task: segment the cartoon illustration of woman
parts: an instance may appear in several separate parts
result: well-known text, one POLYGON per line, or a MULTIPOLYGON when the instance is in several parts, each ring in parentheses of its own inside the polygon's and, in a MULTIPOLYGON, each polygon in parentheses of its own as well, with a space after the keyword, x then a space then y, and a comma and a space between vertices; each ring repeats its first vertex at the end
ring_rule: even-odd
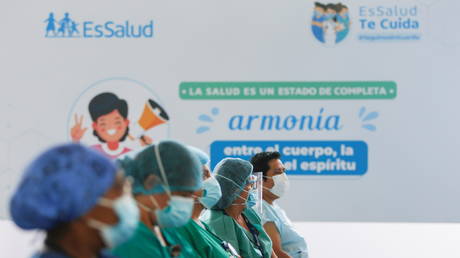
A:
MULTIPOLYGON (((118 96, 112 93, 106 92, 97 95, 89 102, 89 111, 92 121, 93 135, 98 138, 100 144, 93 145, 91 147, 103 153, 108 157, 112 159, 115 159, 121 155, 131 151, 131 149, 126 147, 123 143, 129 136, 129 126, 130 122, 128 119, 128 103, 123 99, 118 98, 118 96)), ((83 128, 83 116, 79 117, 75 114, 75 124, 71 129, 71 137, 74 142, 79 142, 88 128, 83 128)), ((152 144, 152 139, 147 136, 143 136, 141 140, 141 145, 152 144)))
POLYGON ((52 32, 54 37, 56 34, 56 30, 55 32, 56 26, 55 28, 56 22, 56 21, 54 17, 54 13, 51 12, 49 15, 49 17, 43 22, 47 23, 46 30, 46 35, 44 36, 48 37, 50 32, 52 32))

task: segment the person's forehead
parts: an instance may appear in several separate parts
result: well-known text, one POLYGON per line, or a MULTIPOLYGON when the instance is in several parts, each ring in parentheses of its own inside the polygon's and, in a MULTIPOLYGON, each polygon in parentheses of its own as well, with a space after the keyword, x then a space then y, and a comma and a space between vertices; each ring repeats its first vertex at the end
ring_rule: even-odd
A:
POLYGON ((121 116, 120 111, 119 113, 118 109, 115 109, 113 110, 109 113, 105 114, 99 117, 102 118, 106 118, 117 117, 121 116))
POLYGON ((274 168, 278 168, 283 166, 283 165, 280 159, 274 159, 270 160, 268 164, 269 164, 270 167, 274 168))

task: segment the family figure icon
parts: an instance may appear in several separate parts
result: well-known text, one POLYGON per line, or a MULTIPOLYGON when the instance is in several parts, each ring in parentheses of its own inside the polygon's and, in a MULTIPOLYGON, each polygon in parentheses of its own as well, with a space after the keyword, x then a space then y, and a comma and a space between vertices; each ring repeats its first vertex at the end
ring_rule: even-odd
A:
POLYGON ((48 17, 44 22, 46 23, 46 32, 45 37, 79 37, 80 33, 77 27, 80 24, 76 23, 72 18, 71 20, 69 13, 65 13, 63 18, 59 20, 56 19, 53 12, 51 12, 48 17))

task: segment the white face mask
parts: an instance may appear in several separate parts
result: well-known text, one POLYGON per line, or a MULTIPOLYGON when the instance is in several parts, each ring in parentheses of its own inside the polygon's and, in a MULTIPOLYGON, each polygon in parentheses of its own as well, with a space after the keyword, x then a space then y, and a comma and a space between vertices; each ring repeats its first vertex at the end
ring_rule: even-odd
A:
POLYGON ((284 173, 274 176, 266 178, 272 178, 272 180, 274 181, 274 185, 271 189, 265 188, 275 195, 281 198, 289 188, 289 181, 287 175, 284 173))
POLYGON ((203 196, 199 198, 199 201, 205 208, 210 209, 219 201, 222 195, 221 190, 220 184, 219 183, 215 177, 212 176, 207 179, 203 181, 203 187, 204 191, 203 196))
POLYGON ((153 197, 151 197, 152 202, 156 207, 155 213, 157 220, 159 226, 163 228, 175 228, 180 227, 186 224, 190 219, 192 215, 194 201, 193 198, 173 195, 172 196, 171 192, 162 160, 160 154, 159 144, 155 144, 155 154, 158 164, 159 168, 164 184, 164 188, 166 193, 169 197, 168 206, 161 210, 153 197))
POLYGON ((129 239, 134 233, 137 227, 139 219, 140 214, 137 206, 135 201, 130 193, 124 193, 121 197, 115 200, 109 200, 102 197, 99 201, 99 205, 110 208, 114 209, 117 215, 119 220, 117 224, 113 225, 109 225, 105 223, 92 219, 87 220, 88 225, 100 231, 101 236, 107 247, 113 248, 123 243, 129 239))

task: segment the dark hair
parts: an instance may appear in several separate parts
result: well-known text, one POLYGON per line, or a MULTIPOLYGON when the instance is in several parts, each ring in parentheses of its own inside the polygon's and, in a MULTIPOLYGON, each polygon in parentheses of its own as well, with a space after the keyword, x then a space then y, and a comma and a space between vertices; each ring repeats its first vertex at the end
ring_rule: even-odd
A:
POLYGON ((336 6, 336 12, 338 13, 340 12, 344 9, 348 9, 347 6, 340 3, 339 2, 336 6))
POLYGON ((331 9, 335 11, 337 11, 337 5, 335 4, 327 4, 326 7, 326 9, 331 9))
MULTIPOLYGON (((89 111, 92 121, 96 122, 99 117, 106 115, 116 110, 117 110, 124 119, 127 119, 128 113, 128 107, 127 102, 123 99, 118 98, 118 96, 112 93, 106 92, 105 93, 101 93, 96 96, 90 101, 89 106, 89 111)), ((105 142, 97 133, 94 129, 92 134, 97 137, 100 142, 105 142)), ((120 140, 121 141, 125 140, 129 133, 129 126, 125 133, 120 140)))
POLYGON ((266 176, 266 173, 270 168, 268 164, 270 160, 276 159, 280 159, 281 155, 279 152, 260 152, 262 153, 258 153, 252 157, 250 162, 253 166, 253 171, 256 172, 263 172, 263 175, 266 176))
POLYGON ((314 3, 315 7, 318 7, 324 9, 327 7, 323 4, 318 2, 316 2, 314 3))

